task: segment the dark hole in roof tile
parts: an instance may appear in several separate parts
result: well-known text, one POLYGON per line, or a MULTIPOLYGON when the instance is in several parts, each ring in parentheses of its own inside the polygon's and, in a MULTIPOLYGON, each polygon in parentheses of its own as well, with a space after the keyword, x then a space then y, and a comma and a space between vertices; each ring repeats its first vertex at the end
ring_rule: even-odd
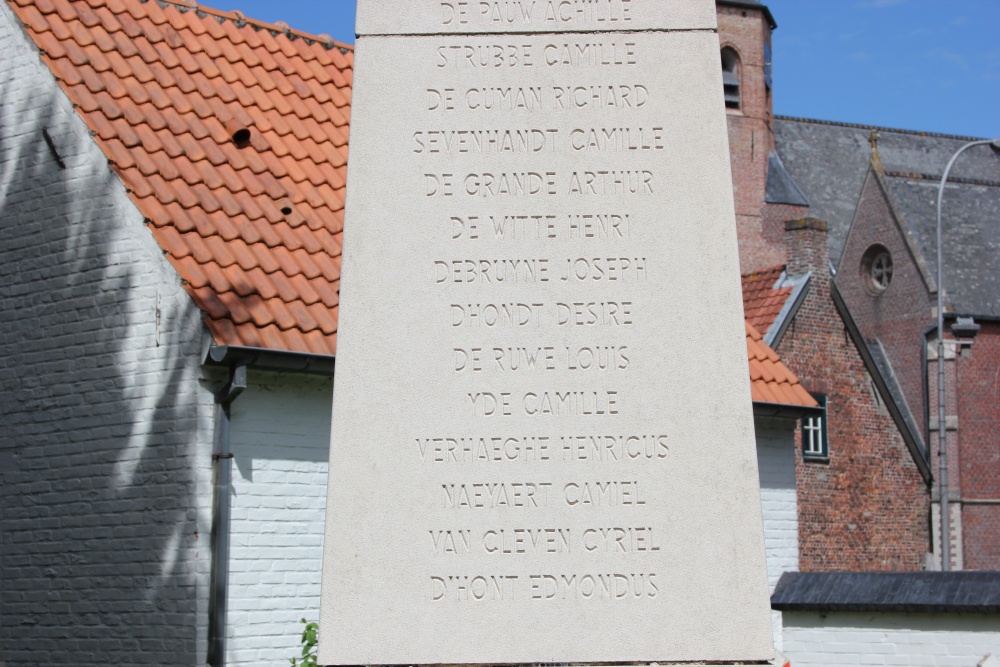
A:
POLYGON ((251 134, 250 130, 247 128, 242 128, 235 131, 232 136, 235 145, 240 148, 244 148, 250 144, 251 134))

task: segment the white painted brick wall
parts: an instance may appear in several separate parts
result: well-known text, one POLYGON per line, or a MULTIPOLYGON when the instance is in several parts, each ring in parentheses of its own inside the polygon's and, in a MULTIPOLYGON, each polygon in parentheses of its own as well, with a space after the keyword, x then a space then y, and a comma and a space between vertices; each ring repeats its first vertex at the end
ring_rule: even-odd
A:
POLYGON ((210 516, 212 398, 202 384, 198 360, 204 332, 199 316, 108 164, 4 1, 0 4, 0 474, 0 663, 11 665, 195 665, 204 663, 210 516), (42 137, 47 129, 66 168, 61 170, 42 137))
MULTIPOLYGON (((758 462, 768 575, 771 592, 783 572, 798 570, 798 545, 794 431, 791 424, 782 420, 757 418, 755 422, 758 462)), ((778 650, 783 650, 782 612, 772 611, 775 645, 778 650)))
POLYGON ((784 617, 784 651, 794 667, 829 667, 845 665, 860 666, 879 665, 961 667, 975 667, 987 654, 1000 655, 1000 615, 838 613, 785 612, 784 617))
POLYGON ((230 569, 228 665, 259 667, 287 664, 288 659, 300 653, 301 618, 318 621, 332 397, 331 379, 250 371, 249 387, 233 404, 232 450, 234 454, 232 536, 230 569))

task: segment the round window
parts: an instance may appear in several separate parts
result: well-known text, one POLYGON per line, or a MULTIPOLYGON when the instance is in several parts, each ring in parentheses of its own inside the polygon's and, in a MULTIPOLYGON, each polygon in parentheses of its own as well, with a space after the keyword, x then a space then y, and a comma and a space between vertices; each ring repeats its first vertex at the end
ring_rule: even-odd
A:
POLYGON ((873 245, 864 254, 861 267, 862 279, 868 289, 874 296, 883 293, 890 285, 893 274, 893 262, 891 254, 883 245, 873 245))

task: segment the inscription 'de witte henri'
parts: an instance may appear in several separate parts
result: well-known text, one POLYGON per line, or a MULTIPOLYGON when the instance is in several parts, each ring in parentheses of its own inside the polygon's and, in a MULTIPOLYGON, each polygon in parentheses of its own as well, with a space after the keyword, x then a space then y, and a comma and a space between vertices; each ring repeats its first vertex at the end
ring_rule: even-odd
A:
MULTIPOLYGON (((730 211, 704 195, 728 187, 724 137, 707 149, 687 142, 703 128, 671 126, 673 117, 711 117, 701 100, 716 101, 717 91, 692 94, 691 73, 665 66, 677 35, 646 34, 648 16, 670 16, 661 4, 643 0, 426 1, 397 7, 396 17, 363 0, 358 22, 386 35, 398 21, 419 20, 427 36, 358 38, 336 393, 324 590, 324 624, 345 643, 321 651, 330 663, 602 661, 729 658, 739 652, 689 651, 690 635, 713 635, 684 605, 681 589, 690 579, 717 585, 687 553, 694 540, 679 508, 690 507, 693 448, 699 445, 673 379, 691 376, 667 364, 663 349, 688 303, 678 299, 679 271, 706 240, 668 232, 683 214, 705 227, 732 224, 730 211), (645 640, 633 649, 601 638, 613 609, 640 615, 639 632, 671 626, 676 636, 645 640), (588 604, 598 616, 557 638, 540 630, 550 614, 588 604), (424 643, 399 640, 409 613, 451 630, 424 643), (472 628, 487 620, 509 627, 521 640, 494 642, 472 628), (715 163, 701 170, 715 185, 680 185, 681 167, 715 163), (349 489, 362 477, 380 500, 364 502, 349 489), (356 618, 378 618, 375 629, 354 623, 356 618), (378 202, 378 214, 356 202, 378 202)), ((739 456, 716 470, 734 495, 753 493, 753 484, 731 478, 730 470, 746 468, 746 441, 739 456)), ((760 517, 730 506, 723 541, 760 517)), ((701 0, 675 3, 685 17, 702 15, 701 0)), ((723 316, 721 329, 743 331, 737 320, 723 316)), ((722 429, 713 438, 738 439, 739 430, 722 429)), ((689 39, 704 43, 703 29, 689 39)))

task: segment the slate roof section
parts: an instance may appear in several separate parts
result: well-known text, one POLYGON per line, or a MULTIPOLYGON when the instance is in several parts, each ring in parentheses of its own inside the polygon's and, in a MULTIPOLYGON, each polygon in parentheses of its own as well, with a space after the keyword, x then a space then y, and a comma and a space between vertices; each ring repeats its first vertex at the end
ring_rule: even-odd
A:
POLYGON ((899 612, 1000 614, 1000 572, 984 571, 960 571, 956 572, 845 572, 824 573, 787 572, 782 575, 771 598, 772 609, 784 611, 851 612, 899 612))
MULTIPOLYGON (((991 173, 997 182, 991 186, 962 183, 946 185, 942 205, 942 243, 944 250, 944 292, 946 301, 958 315, 1000 316, 1000 155, 991 173)), ((936 204, 940 175, 933 179, 887 175, 886 180, 932 275, 936 278, 936 204)), ((990 149, 976 147, 964 153, 956 164, 973 152, 992 153, 990 149)))
MULTIPOLYGON (((778 116, 774 124, 777 151, 786 169, 811 203, 810 214, 828 222, 831 258, 837 265, 860 195, 872 152, 870 140, 873 130, 876 134, 878 150, 886 181, 899 205, 906 222, 936 281, 936 187, 950 158, 962 145, 977 138, 791 118, 778 116)), ((1000 155, 986 146, 973 148, 963 153, 953 167, 944 198, 945 289, 950 305, 961 314, 1000 315, 1000 155)))
POLYGON ((809 206, 809 201, 785 168, 779 156, 775 152, 769 153, 765 198, 765 202, 773 204, 780 204, 800 206, 809 206))
POLYGON ((94 135, 198 307, 217 344, 332 355, 336 344, 339 279, 353 57, 352 48, 325 38, 247 19, 238 12, 222 12, 181 0, 142 2, 134 0, 7 0, 40 50, 42 58, 94 135), (247 145, 238 145, 233 136, 240 127, 251 130, 247 145))
POLYGON ((746 333, 751 382, 752 399, 754 403, 760 403, 799 407, 816 407, 819 405, 800 383, 797 377, 782 363, 778 354, 764 342, 760 333, 750 322, 746 321, 746 333))
MULTIPOLYGON (((885 384, 897 409, 899 410, 901 417, 910 433, 923 444, 923 432, 913 415, 887 355, 881 343, 878 339, 865 340, 866 346, 880 377, 885 384)), ((925 445, 923 449, 925 458, 930 458, 925 445)))

